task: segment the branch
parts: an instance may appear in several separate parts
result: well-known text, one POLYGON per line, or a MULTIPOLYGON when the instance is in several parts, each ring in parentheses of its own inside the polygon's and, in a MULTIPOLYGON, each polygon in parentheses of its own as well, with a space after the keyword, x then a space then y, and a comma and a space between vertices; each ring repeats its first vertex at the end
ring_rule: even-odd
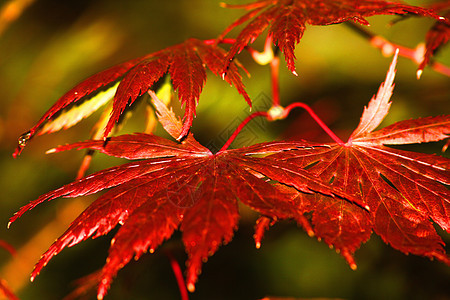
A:
POLYGON ((343 147, 345 144, 339 137, 335 135, 333 131, 329 128, 307 104, 300 102, 295 102, 286 107, 283 112, 283 118, 287 117, 291 110, 297 107, 300 107, 306 110, 321 128, 338 144, 343 147))
MULTIPOLYGON (((345 24, 358 33, 363 37, 367 39, 372 46, 381 50, 382 54, 387 57, 393 55, 396 49, 399 48, 399 55, 407 58, 419 65, 423 62, 426 49, 424 44, 420 43, 415 49, 410 48, 400 45, 394 43, 387 40, 381 36, 375 34, 364 28, 360 25, 352 22, 346 22, 345 24)), ((450 67, 435 61, 429 64, 430 67, 437 72, 445 75, 450 77, 450 67)), ((420 79, 424 69, 419 68, 416 73, 417 79, 420 79)))
POLYGON ((245 126, 248 123, 253 119, 260 116, 263 116, 267 118, 269 117, 268 113, 263 111, 257 111, 259 112, 255 112, 250 115, 243 121, 241 123, 235 130, 233 133, 224 145, 219 151, 218 153, 220 153, 228 149, 228 148, 240 132, 245 126))
POLYGON ((182 271, 178 262, 169 251, 164 252, 168 258, 169 258, 171 266, 177 281, 178 287, 180 292, 181 300, 189 300, 188 291, 187 292, 185 281, 183 276, 182 271))

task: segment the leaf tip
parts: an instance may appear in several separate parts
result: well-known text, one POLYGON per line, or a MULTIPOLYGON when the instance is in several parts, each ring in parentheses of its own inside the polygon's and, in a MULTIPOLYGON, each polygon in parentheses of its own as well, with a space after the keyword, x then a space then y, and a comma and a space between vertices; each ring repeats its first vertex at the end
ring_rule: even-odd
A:
POLYGON ((53 148, 48 150, 44 153, 47 154, 51 154, 56 152, 56 148, 53 148))
POLYGON ((21 154, 23 147, 18 146, 15 150, 13 154, 12 153, 13 158, 16 158, 21 154))
POLYGON ((110 283, 108 279, 107 278, 103 278, 100 283, 97 293, 97 298, 98 300, 102 300, 106 294, 110 283))
POLYGON ((420 79, 423 72, 423 69, 419 69, 418 71, 417 69, 416 76, 418 80, 420 79))
POLYGON ((347 249, 342 249, 342 251, 341 253, 344 258, 347 262, 352 270, 356 270, 357 268, 357 266, 353 256, 352 255, 347 249))
POLYGON ((263 237, 266 230, 268 230, 272 222, 272 220, 270 218, 262 216, 256 222, 255 229, 255 233, 253 236, 255 241, 255 245, 256 249, 260 249, 261 245, 261 241, 263 237))
POLYGON ((187 287, 188 291, 192 293, 195 292, 195 287, 194 283, 190 282, 187 284, 187 287))
POLYGON ((392 65, 394 69, 397 63, 398 56, 400 49, 398 48, 396 48, 394 53, 393 62, 392 60, 391 67, 392 65))

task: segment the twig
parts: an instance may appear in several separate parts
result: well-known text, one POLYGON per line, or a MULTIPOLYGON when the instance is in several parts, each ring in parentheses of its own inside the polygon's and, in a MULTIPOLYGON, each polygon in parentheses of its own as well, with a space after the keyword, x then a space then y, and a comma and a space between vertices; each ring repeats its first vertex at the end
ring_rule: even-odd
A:
MULTIPOLYGON (((355 31, 368 40, 373 47, 380 49, 383 55, 387 57, 393 55, 396 49, 399 48, 399 55, 407 58, 419 65, 421 64, 424 59, 425 49, 425 45, 422 43, 418 45, 415 49, 410 48, 391 42, 387 40, 381 36, 375 34, 364 28, 360 25, 352 22, 346 22, 345 24, 355 31)), ((445 65, 438 62, 431 62, 429 65, 432 69, 439 73, 443 74, 450 77, 450 67, 445 65)), ((423 70, 419 68, 416 73, 417 79, 420 79, 423 70)))

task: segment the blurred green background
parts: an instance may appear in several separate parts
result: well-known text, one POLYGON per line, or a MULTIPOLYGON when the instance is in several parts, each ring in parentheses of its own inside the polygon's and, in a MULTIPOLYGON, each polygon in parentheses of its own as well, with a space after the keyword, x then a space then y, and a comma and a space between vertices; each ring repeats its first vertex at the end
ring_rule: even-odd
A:
MULTIPOLYGON (((18 136, 30 128, 59 97, 81 80, 112 65, 179 43, 190 37, 205 39, 214 38, 244 11, 220 8, 217 0, 124 1, 92 0, 65 1, 45 0, 0 1, 0 160, 2 174, 0 184, 0 238, 17 248, 17 254, 13 258, 6 250, 0 249, 0 275, 22 299, 61 299, 73 290, 75 280, 99 269, 104 263, 112 235, 85 242, 65 250, 51 261, 34 283, 29 283, 28 276, 39 257, 93 198, 61 199, 41 205, 21 218, 7 231, 6 226, 8 220, 18 208, 42 194, 74 180, 83 153, 75 152, 45 155, 45 151, 57 145, 86 139, 95 120, 95 116, 66 131, 34 138, 18 159, 11 158, 18 136)), ((405 255, 388 247, 375 235, 355 254, 359 269, 353 272, 341 257, 324 244, 310 238, 293 223, 285 222, 275 225, 266 235, 260 250, 255 249, 252 237, 254 222, 257 216, 243 207, 240 228, 231 244, 222 247, 205 265, 195 293, 190 295, 191 299, 256 299, 268 296, 307 298, 318 297, 356 299, 450 299, 450 267, 424 258, 405 255)), ((391 59, 384 57, 363 38, 343 24, 324 27, 308 27, 296 51, 298 78, 288 72, 282 59, 280 75, 282 105, 299 100, 308 103, 344 140, 358 123, 362 110, 383 81, 391 59)), ((186 258, 178 233, 154 254, 145 255, 137 262, 132 262, 119 272, 106 299, 179 299, 178 288, 165 251, 170 251, 182 264, 186 258)), ((415 77, 416 64, 400 57, 391 111, 384 124, 410 118, 450 113, 450 79, 427 68, 419 82, 415 77)), ((232 131, 249 112, 248 106, 235 90, 209 73, 208 80, 202 96, 192 131, 200 142, 213 148, 221 147, 232 131)), ((292 137, 320 141, 330 141, 303 111, 296 111, 286 120, 275 123, 255 121, 248 126, 232 146, 239 147, 259 142, 292 137)), ((370 30, 390 40, 412 48, 422 41, 433 20, 410 18, 391 27, 385 25, 395 17, 372 17, 370 30)), ((268 67, 255 64, 247 53, 238 56, 252 75, 244 80, 255 109, 267 109, 270 104, 270 76, 268 67)), ((124 132, 143 131, 143 112, 138 111, 136 117, 125 126, 124 132)), ((94 159, 91 172, 120 162, 98 154, 94 159)), ((402 148, 439 154, 442 142, 402 148)), ((437 57, 438 61, 450 66, 450 48, 446 47, 437 57)), ((450 243, 449 235, 439 231, 445 242, 450 243)), ((410 4, 428 4, 432 1, 409 1, 410 4)), ((262 49, 263 39, 255 43, 256 49, 262 49)), ((94 290, 86 299, 96 299, 94 290)))

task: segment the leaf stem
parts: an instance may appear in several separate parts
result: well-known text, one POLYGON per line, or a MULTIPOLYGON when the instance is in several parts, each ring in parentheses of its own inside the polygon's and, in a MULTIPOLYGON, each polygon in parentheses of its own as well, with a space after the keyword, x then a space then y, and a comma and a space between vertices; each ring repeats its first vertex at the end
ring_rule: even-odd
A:
POLYGON ((296 102, 291 104, 284 109, 283 118, 287 117, 292 109, 297 108, 295 107, 300 107, 306 110, 321 128, 338 144, 342 146, 346 145, 345 144, 339 137, 335 135, 333 131, 323 122, 307 104, 300 102, 296 102))
MULTIPOLYGON (((372 46, 381 50, 382 54, 387 57, 388 57, 394 54, 396 49, 399 48, 399 55, 407 58, 419 65, 419 69, 418 69, 416 74, 418 79, 420 79, 423 69, 422 63, 425 57, 425 48, 424 44, 420 44, 414 49, 393 43, 380 36, 373 33, 359 25, 352 22, 346 22, 345 24, 353 30, 358 33, 363 37, 367 39, 372 46)), ((450 77, 450 67, 435 61, 428 64, 432 69, 437 72, 445 75, 450 77)))
POLYGON ((256 50, 248 46, 246 48, 253 58, 258 64, 263 65, 270 64, 271 79, 272 95, 272 106, 277 107, 280 105, 279 86, 279 70, 280 60, 278 54, 277 47, 275 52, 272 47, 273 41, 272 35, 268 35, 266 39, 263 52, 259 52, 256 50))
POLYGON ((279 63, 280 61, 279 56, 274 56, 271 62, 270 61, 271 75, 272 95, 272 105, 274 106, 278 106, 280 105, 279 80, 279 63))
POLYGON ((183 276, 182 271, 178 262, 173 256, 170 252, 166 251, 165 253, 169 259, 173 271, 176 278, 180 293, 181 299, 182 300, 189 300, 188 291, 187 292, 185 281, 183 276))
POLYGON ((322 129, 339 145, 344 146, 345 144, 317 115, 307 104, 300 102, 295 102, 284 108, 278 105, 273 107, 267 112, 261 111, 255 112, 250 115, 243 121, 240 124, 233 133, 224 145, 217 153, 220 153, 228 149, 228 148, 243 128, 253 119, 257 117, 262 116, 266 117, 270 121, 284 119, 288 116, 292 109, 299 107, 305 109, 322 129), (277 108, 275 115, 271 111, 277 108))
POLYGON ((268 118, 268 113, 264 111, 257 111, 259 112, 255 112, 250 115, 243 121, 240 124, 235 130, 228 140, 218 152, 219 153, 220 153, 228 149, 228 148, 240 132, 245 126, 248 123, 253 119, 257 117, 262 116, 268 118))

